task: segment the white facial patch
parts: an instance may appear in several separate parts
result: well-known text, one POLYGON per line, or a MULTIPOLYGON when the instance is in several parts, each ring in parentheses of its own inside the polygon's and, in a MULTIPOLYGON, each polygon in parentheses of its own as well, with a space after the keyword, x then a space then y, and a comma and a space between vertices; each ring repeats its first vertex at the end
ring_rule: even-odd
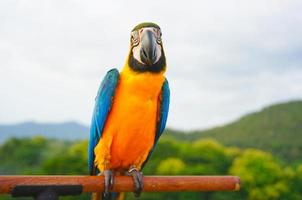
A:
POLYGON ((141 62, 140 51, 141 47, 141 43, 140 42, 137 46, 133 47, 132 51, 133 55, 134 58, 138 61, 143 64, 142 60, 141 62))
POLYGON ((132 48, 133 57, 138 61, 143 64, 146 64, 142 62, 140 54, 142 46, 141 45, 142 36, 146 33, 147 30, 152 32, 156 43, 155 52, 156 50, 156 58, 155 63, 159 60, 162 55, 161 38, 161 34, 159 29, 152 27, 145 27, 147 28, 142 28, 138 30, 137 31, 137 32, 133 34, 137 37, 136 33, 137 35, 138 33, 138 38, 136 38, 136 42, 138 39, 138 44, 132 48))

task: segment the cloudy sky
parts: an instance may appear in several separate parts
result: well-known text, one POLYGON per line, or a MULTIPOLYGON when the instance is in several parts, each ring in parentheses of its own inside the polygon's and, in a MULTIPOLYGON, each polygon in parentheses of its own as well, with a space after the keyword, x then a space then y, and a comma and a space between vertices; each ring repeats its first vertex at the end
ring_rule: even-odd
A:
POLYGON ((138 22, 151 21, 158 23, 162 29, 168 65, 167 75, 171 89, 171 104, 168 127, 182 129, 202 129, 230 122, 247 113, 258 110, 267 105, 302 98, 302 1, 296 0, 212 1, 163 1, 159 0, 147 1, 121 1, 39 0, 0 0, 0 124, 21 122, 32 120, 42 122, 59 122, 73 120, 89 125, 94 101, 99 84, 107 70, 113 67, 122 68, 128 52, 130 31, 138 22))

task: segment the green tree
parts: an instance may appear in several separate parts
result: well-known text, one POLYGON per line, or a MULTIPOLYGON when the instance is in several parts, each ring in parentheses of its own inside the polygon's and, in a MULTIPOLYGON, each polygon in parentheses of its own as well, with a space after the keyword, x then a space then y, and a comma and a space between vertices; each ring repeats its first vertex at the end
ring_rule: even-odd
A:
POLYGON ((283 172, 281 166, 275 161, 270 153, 269 153, 254 149, 247 149, 239 156, 234 160, 233 164, 230 169, 230 173, 241 177, 243 187, 241 192, 247 193, 249 199, 256 200, 268 200, 279 199, 288 189, 286 184, 283 180, 283 172))
POLYGON ((67 148, 61 149, 61 152, 51 157, 44 161, 42 165, 42 171, 46 174, 88 174, 87 159, 88 159, 87 152, 88 146, 88 142, 86 141, 78 141, 73 144, 67 148))
POLYGON ((0 174, 27 174, 40 173, 40 167, 45 157, 45 155, 48 150, 48 140, 41 136, 37 136, 32 138, 25 138, 21 139, 17 138, 12 138, 5 142, 0 148, 0 158, 1 162, 0 169, 0 174))
POLYGON ((185 162, 186 166, 185 174, 190 174, 203 175, 201 174, 210 175, 225 174, 230 166, 234 157, 231 153, 227 152, 225 147, 216 141, 212 139, 201 139, 203 140, 198 140, 192 143, 186 143, 185 147, 180 149, 180 153, 179 157, 185 162))
POLYGON ((169 158, 160 162, 159 166, 157 168, 157 174, 168 175, 174 175, 181 174, 184 170, 186 166, 184 162, 181 159, 177 158, 169 158))

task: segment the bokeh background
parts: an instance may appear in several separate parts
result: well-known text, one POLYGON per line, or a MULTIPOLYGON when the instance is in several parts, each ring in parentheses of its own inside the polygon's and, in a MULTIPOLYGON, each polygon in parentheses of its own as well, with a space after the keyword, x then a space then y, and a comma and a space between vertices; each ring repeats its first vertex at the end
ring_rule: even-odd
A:
MULTIPOLYGON (((2 0, 0 4, 0 174, 87 174, 86 159, 87 140, 94 100, 98 87, 106 71, 114 67, 119 69, 123 68, 129 49, 130 30, 137 24, 146 21, 156 22, 161 26, 168 67, 166 75, 169 81, 171 90, 171 103, 167 130, 151 160, 144 170, 145 174, 235 174, 241 177, 243 186, 240 192, 234 193, 219 192, 215 193, 172 193, 144 194, 141 199, 302 199, 302 100, 302 2, 298 0, 215 1, 114 1, 2 0)), ((127 199, 133 199, 133 194, 127 194, 127 199)), ((11 199, 7 195, 1 199, 11 199)), ((83 195, 80 199, 89 197, 83 195)))

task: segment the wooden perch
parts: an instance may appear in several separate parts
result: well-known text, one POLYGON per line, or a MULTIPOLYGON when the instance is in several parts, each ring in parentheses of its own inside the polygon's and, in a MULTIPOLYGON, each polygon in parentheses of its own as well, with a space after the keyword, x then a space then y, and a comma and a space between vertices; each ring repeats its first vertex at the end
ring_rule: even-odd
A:
MULTIPOLYGON (((170 192, 193 191, 238 191, 240 188, 240 181, 239 177, 233 176, 144 176, 144 185, 143 192, 170 192)), ((57 187, 72 186, 80 186, 81 190, 80 192, 92 192, 103 191, 104 187, 104 176, 0 176, 0 194, 8 194, 13 192, 16 187, 25 186, 53 186, 57 187)), ((132 178, 127 176, 115 176, 113 191, 120 192, 133 192, 134 186, 132 178)))

